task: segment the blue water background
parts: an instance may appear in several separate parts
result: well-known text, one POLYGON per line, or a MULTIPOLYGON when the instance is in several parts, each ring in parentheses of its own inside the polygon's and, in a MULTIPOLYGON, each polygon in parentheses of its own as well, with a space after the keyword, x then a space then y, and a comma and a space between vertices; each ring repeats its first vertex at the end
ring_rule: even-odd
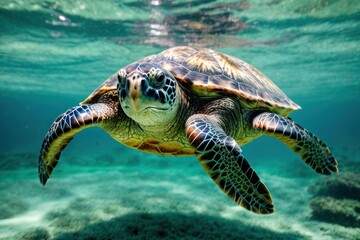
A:
MULTIPOLYGON (((183 45, 209 47, 239 57, 258 68, 277 84, 288 96, 304 108, 293 114, 294 119, 321 136, 330 146, 359 148, 358 129, 353 125, 359 117, 359 78, 360 46, 358 1, 337 1, 325 3, 318 1, 303 3, 296 1, 239 1, 210 1, 180 1, 168 2, 154 1, 92 2, 70 1, 56 2, 46 1, 22 2, 7 1, 0 9, 1 23, 0 38, 0 87, 2 116, 0 120, 1 134, 0 153, 25 151, 36 152, 44 134, 55 117, 82 100, 105 79, 120 68, 147 55, 157 53, 168 47, 183 45)), ((93 144, 98 141, 104 141, 101 149, 107 151, 112 140, 94 136, 94 141, 82 137, 72 144, 93 144)), ((71 151, 78 152, 73 145, 71 151)))
MULTIPOLYGON (((33 168, 33 178, 37 181, 37 158, 44 135, 56 117, 85 98, 108 77, 122 67, 148 55, 157 53, 169 47, 184 45, 211 48, 240 58, 251 64, 265 74, 294 101, 302 106, 302 110, 292 113, 292 118, 317 135, 331 148, 339 162, 340 169, 350 163, 359 163, 360 73, 360 1, 275 1, 271 0, 227 1, 162 1, 158 0, 136 1, 2 1, 0 5, 0 106, 0 163, 8 169, 33 168), (14 162, 5 163, 11 158, 14 162)), ((121 146, 100 129, 92 128, 78 134, 62 155, 61 163, 54 172, 59 170, 58 179, 65 174, 66 165, 94 165, 98 163, 103 166, 121 165, 123 161, 132 162, 140 169, 147 166, 146 161, 169 161, 168 168, 180 161, 191 163, 195 169, 198 163, 195 157, 167 158, 141 154, 140 164, 135 151, 121 146), (110 155, 110 159, 101 162, 103 157, 110 155), (81 163, 76 157, 81 156, 81 163)), ((244 155, 260 172, 274 171, 284 164, 291 168, 295 160, 301 162, 293 152, 274 139, 263 137, 242 147, 244 155)), ((16 181, 17 174, 13 180, 3 178, 4 181, 16 181)))

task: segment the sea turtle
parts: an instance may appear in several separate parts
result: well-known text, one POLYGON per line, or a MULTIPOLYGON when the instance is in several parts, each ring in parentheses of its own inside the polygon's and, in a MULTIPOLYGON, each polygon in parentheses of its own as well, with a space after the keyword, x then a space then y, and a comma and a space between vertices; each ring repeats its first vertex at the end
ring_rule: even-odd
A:
POLYGON ((102 84, 82 102, 59 116, 46 134, 40 153, 38 169, 40 182, 45 185, 58 161, 61 152, 79 131, 92 126, 97 126, 105 130, 117 141, 129 147, 152 153, 164 155, 196 155, 205 170, 220 189, 238 204, 253 212, 265 214, 274 212, 274 207, 270 193, 243 155, 240 146, 249 142, 262 135, 272 136, 283 142, 303 159, 311 167, 318 173, 327 174, 338 171, 337 162, 325 144, 317 137, 287 117, 293 111, 301 108, 291 100, 272 82, 255 68, 240 59, 205 48, 175 47, 166 50, 156 55, 148 56, 121 69, 102 84))

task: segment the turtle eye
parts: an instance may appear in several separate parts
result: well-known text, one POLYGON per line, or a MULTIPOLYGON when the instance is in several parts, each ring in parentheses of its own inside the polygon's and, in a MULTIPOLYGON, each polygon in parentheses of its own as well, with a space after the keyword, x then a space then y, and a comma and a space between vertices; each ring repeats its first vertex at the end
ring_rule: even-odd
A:
POLYGON ((153 81, 155 86, 159 88, 163 86, 165 82, 165 77, 164 73, 161 72, 159 73, 155 76, 154 81, 153 81))
POLYGON ((149 81, 151 86, 158 89, 164 86, 166 78, 165 74, 161 69, 153 67, 154 68, 151 68, 147 74, 149 81))
POLYGON ((121 85, 119 86, 125 87, 126 79, 126 71, 123 69, 122 69, 118 72, 117 76, 118 80, 118 83, 121 85))

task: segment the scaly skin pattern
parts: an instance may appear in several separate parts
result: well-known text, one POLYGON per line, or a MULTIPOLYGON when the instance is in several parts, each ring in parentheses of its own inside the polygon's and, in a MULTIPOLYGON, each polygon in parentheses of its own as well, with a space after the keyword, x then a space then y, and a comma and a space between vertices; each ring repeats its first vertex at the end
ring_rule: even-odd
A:
POLYGON ((307 164, 317 172, 323 174, 329 175, 333 172, 337 173, 338 171, 337 162, 326 145, 319 138, 291 120, 273 113, 266 112, 258 115, 253 119, 253 127, 262 131, 264 134, 275 137, 280 140, 289 147, 304 160, 306 164, 307 164))
POLYGON ((150 56, 121 69, 102 84, 80 105, 70 109, 56 119, 45 136, 40 152, 38 169, 40 182, 45 185, 59 159, 61 152, 78 132, 89 127, 96 126, 101 128, 117 141, 129 147, 142 151, 164 155, 195 155, 205 170, 220 189, 236 203, 255 213, 266 214, 274 212, 274 205, 269 191, 243 155, 240 146, 249 142, 262 135, 272 136, 281 141, 294 151, 311 167, 318 173, 327 174, 338 171, 337 162, 326 145, 317 137, 287 117, 291 112, 301 108, 293 102, 273 83, 257 70, 248 64, 236 58, 207 49, 195 49, 187 47, 177 47, 165 51, 157 55, 150 56))
POLYGON ((72 139, 75 134, 84 129, 91 126, 97 125, 103 121, 114 116, 114 111, 107 104, 101 103, 90 105, 82 105, 74 107, 59 116, 54 122, 50 128, 44 139, 40 152, 38 168, 39 177, 42 184, 46 183, 53 169, 57 164, 59 158, 62 151, 72 139))
POLYGON ((205 170, 219 187, 226 194, 238 204, 253 212, 265 214, 274 212, 274 207, 271 196, 266 186, 260 180, 258 176, 241 153, 241 150, 233 138, 229 137, 221 128, 207 119, 209 115, 200 115, 191 116, 186 124, 188 140, 196 150, 196 155, 205 170))

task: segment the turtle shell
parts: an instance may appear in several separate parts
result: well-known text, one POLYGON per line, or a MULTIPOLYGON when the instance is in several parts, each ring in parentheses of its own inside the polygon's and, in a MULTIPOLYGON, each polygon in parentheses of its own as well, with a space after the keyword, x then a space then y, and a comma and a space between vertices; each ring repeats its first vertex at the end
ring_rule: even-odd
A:
POLYGON ((214 96, 227 94, 238 96, 241 102, 250 107, 262 107, 286 116, 293 111, 301 108, 290 99, 269 79, 259 71, 247 63, 237 58, 208 49, 202 48, 180 47, 175 47, 166 50, 159 54, 151 58, 150 62, 155 62, 174 75, 181 85, 186 87, 199 96, 214 96))
MULTIPOLYGON (((156 55, 153 55, 140 60, 137 62, 152 62, 158 64, 168 71, 173 74, 181 86, 191 91, 196 95, 206 97, 225 95, 238 96, 239 100, 245 105, 250 108, 265 108, 269 110, 286 116, 295 110, 300 109, 300 106, 295 103, 284 94, 275 84, 259 71, 247 63, 237 58, 205 48, 175 47, 166 50, 156 55)), ((116 73, 107 80, 86 99, 83 103, 91 102, 93 96, 100 94, 111 89, 116 89, 116 73)))

